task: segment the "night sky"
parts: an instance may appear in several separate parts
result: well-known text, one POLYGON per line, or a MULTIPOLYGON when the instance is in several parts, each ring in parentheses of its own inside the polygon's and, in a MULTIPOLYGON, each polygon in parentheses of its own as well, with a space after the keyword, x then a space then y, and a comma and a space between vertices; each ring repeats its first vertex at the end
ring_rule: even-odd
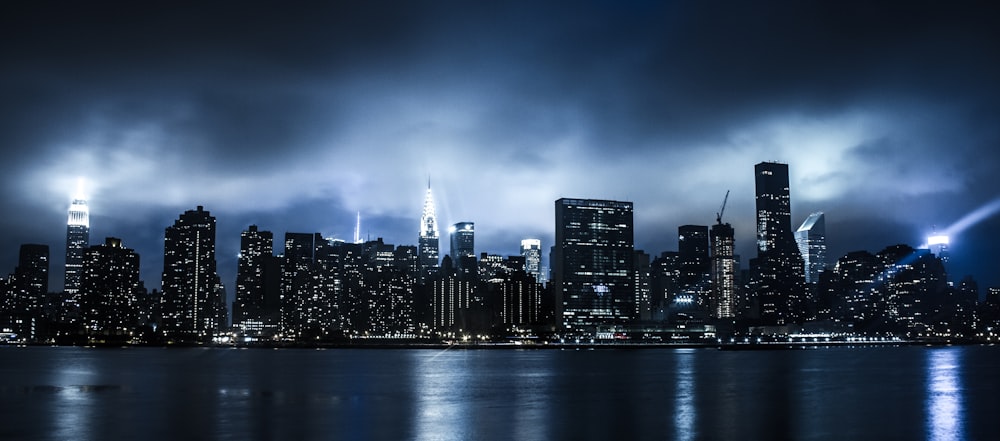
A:
MULTIPOLYGON (((635 203, 636 247, 654 255, 677 248, 677 226, 687 224, 711 225, 727 190, 731 190, 724 221, 732 223, 744 266, 754 254, 754 164, 766 160, 790 164, 793 229, 813 211, 825 211, 830 261, 852 250, 878 251, 897 242, 918 246, 935 227, 941 232, 983 206, 1000 207, 1000 16, 985 3, 943 2, 611 2, 273 2, 23 2, 0 5, 0 203, 0 274, 13 273, 20 243, 45 243, 52 248, 52 291, 62 288, 66 213, 78 179, 84 179, 91 210, 91 243, 115 235, 140 254, 147 288, 160 288, 164 230, 184 211, 202 205, 217 217, 219 272, 232 297, 240 232, 252 223, 274 232, 279 244, 285 232, 316 232, 350 241, 360 211, 363 236, 414 246, 428 177, 438 202, 439 223, 476 222, 476 252, 516 255, 521 238, 538 237, 547 251, 554 239, 554 200, 561 197, 629 200, 635 203)), ((988 209, 952 231, 950 278, 973 274, 983 287, 1000 284, 999 216, 988 209)))

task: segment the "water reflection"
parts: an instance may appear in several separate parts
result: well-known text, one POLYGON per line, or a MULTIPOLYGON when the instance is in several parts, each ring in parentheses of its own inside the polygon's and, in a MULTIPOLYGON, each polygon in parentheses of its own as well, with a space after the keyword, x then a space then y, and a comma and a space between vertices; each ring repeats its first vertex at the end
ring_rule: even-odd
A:
POLYGON ((948 348, 927 351, 927 390, 926 394, 927 430, 929 439, 939 441, 951 441, 965 439, 964 429, 965 417, 965 410, 963 404, 963 391, 961 379, 962 353, 959 348, 948 348))
POLYGON ((697 418, 697 411, 694 403, 695 393, 695 377, 694 362, 695 354, 693 349, 680 349, 675 355, 675 389, 674 412, 674 440, 692 440, 695 436, 695 426, 697 418))

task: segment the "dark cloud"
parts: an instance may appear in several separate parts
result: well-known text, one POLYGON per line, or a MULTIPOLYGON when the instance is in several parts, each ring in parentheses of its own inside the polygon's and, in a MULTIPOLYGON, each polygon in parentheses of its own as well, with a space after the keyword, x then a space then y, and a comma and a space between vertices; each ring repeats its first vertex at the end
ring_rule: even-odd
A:
MULTIPOLYGON (((89 180, 95 236, 118 235, 143 255, 144 278, 157 287, 163 229, 182 211, 202 204, 219 218, 220 255, 234 256, 239 230, 253 222, 281 237, 288 230, 349 238, 360 210, 364 232, 397 244, 413 244, 426 179, 432 178, 442 223, 476 221, 478 249, 505 254, 516 253, 517 239, 535 235, 552 244, 552 201, 561 196, 635 200, 638 246, 653 254, 676 247, 676 225, 711 223, 726 190, 732 190, 727 213, 745 261, 753 256, 753 164, 766 159, 789 162, 792 174, 793 222, 813 211, 826 211, 832 250, 878 249, 895 242, 917 243, 930 225, 945 225, 996 198, 1000 105, 1000 20, 989 4, 924 2, 628 2, 464 3, 320 2, 301 4, 208 2, 11 3, 0 6, 0 122, 2 202, 20 215, 0 220, 5 233, 0 249, 15 250, 20 242, 47 242, 61 255, 66 206, 78 175, 89 180)), ((961 242, 972 258, 955 246, 954 264, 994 283, 996 262, 977 263, 988 237, 978 225, 961 242)), ((12 250, 0 262, 13 269, 12 250)))

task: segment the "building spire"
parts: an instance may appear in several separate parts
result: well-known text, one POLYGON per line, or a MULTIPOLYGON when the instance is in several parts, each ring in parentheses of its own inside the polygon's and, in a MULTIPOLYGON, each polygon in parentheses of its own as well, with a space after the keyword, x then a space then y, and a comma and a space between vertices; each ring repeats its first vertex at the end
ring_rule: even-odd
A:
POLYGON ((362 243, 361 241, 360 234, 360 211, 357 212, 357 217, 356 226, 354 234, 354 242, 355 244, 362 243))

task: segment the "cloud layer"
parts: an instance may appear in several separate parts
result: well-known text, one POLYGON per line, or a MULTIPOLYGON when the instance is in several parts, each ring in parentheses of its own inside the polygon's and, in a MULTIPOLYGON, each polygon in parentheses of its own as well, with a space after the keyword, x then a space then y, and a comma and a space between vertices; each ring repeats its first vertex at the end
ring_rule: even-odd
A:
MULTIPOLYGON (((159 286, 163 229, 183 211, 202 204, 219 218, 220 263, 225 283, 233 284, 239 231, 252 222, 275 232, 313 231, 344 238, 352 236, 355 212, 362 212, 363 232, 397 244, 414 244, 424 187, 431 178, 442 223, 476 221, 478 250, 514 254, 520 237, 539 237, 552 244, 553 201, 560 197, 626 199, 636 203, 637 246, 653 254, 676 248, 676 226, 712 223, 726 190, 732 190, 725 218, 736 226, 738 247, 746 260, 753 256, 753 164, 769 159, 790 163, 794 223, 819 210, 826 212, 831 255, 903 242, 916 245, 935 224, 941 229, 996 197, 1000 109, 1000 19, 988 8, 977 5, 770 2, 726 5, 689 2, 469 4, 318 4, 294 8, 273 3, 215 2, 205 4, 4 4, 0 20, 0 144, 4 149, 2 202, 14 214, 1 220, 0 262, 12 270, 19 242, 50 243, 55 273, 60 274, 65 211, 78 176, 87 178, 94 221, 92 242, 118 235, 141 253, 147 286, 159 286)), ((956 276, 969 272, 991 284, 1000 284, 991 231, 1000 224, 991 216, 964 232, 953 248, 956 276)))

